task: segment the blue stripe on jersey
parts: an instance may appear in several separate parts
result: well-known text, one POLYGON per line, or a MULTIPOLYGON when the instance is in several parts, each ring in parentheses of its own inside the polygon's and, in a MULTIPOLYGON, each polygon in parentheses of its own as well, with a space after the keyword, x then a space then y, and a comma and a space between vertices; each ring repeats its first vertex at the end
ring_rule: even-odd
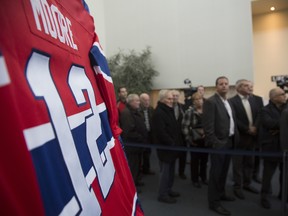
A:
POLYGON ((53 140, 48 142, 44 145, 31 151, 31 153, 38 180, 46 214, 47 215, 59 215, 66 203, 72 198, 75 193, 70 179, 69 174, 62 156, 57 138, 53 140))
POLYGON ((79 159, 81 163, 82 170, 85 176, 86 176, 89 171, 93 165, 93 162, 91 156, 90 157, 90 152, 87 145, 86 138, 86 125, 85 123, 72 130, 72 134, 76 147, 79 158, 79 159))
POLYGON ((82 3, 86 11, 88 11, 90 13, 89 7, 88 6, 86 2, 84 1, 86 0, 82 0, 82 3))
POLYGON ((90 51, 90 60, 93 66, 98 66, 100 67, 102 72, 106 74, 107 76, 111 77, 110 72, 107 61, 105 57, 101 52, 97 46, 93 46, 91 50, 90 51))

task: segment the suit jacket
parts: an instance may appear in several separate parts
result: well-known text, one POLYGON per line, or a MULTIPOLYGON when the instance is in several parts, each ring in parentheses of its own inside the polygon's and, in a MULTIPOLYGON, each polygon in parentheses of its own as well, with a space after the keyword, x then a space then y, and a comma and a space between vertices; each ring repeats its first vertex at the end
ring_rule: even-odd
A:
POLYGON ((262 149, 263 151, 276 152, 280 151, 280 132, 279 134, 280 128, 281 111, 284 109, 286 105, 283 105, 280 109, 276 107, 277 106, 270 101, 269 100, 269 104, 264 107, 261 112, 261 120, 262 126, 261 141, 262 149))
MULTIPOLYGON (((243 134, 248 134, 249 126, 249 121, 244 107, 242 101, 241 97, 237 94, 229 100, 229 101, 233 108, 234 109, 237 123, 237 125, 240 135, 243 134)), ((253 126, 257 127, 258 121, 258 114, 260 110, 263 106, 263 102, 262 101, 262 106, 260 105, 259 107, 259 100, 254 97, 253 99, 249 97, 249 100, 248 100, 250 104, 252 115, 253 126)))
MULTIPOLYGON (((215 94, 209 98, 204 102, 203 107, 203 125, 205 136, 206 144, 214 148, 233 147, 231 146, 227 146, 229 137, 230 119, 229 115, 227 111, 223 102, 218 94, 215 94)), ((233 110, 233 108, 230 104, 232 111, 235 125, 234 138, 234 143, 237 143, 239 138, 237 127, 233 110)))
POLYGON ((261 123, 260 120, 261 120, 260 115, 262 108, 264 107, 263 98, 259 96, 253 94, 253 96, 252 94, 249 98, 250 105, 251 103, 254 108, 256 112, 256 116, 254 120, 253 118, 254 123, 254 127, 255 125, 258 129, 259 128, 261 123))
MULTIPOLYGON (((152 117, 154 113, 154 108, 151 106, 150 105, 147 109, 148 113, 148 119, 150 127, 150 130, 148 132, 148 143, 151 144, 153 142, 151 130, 152 130, 152 117)), ((144 112, 145 108, 141 106, 140 107, 140 112, 144 119, 145 120, 144 112)))

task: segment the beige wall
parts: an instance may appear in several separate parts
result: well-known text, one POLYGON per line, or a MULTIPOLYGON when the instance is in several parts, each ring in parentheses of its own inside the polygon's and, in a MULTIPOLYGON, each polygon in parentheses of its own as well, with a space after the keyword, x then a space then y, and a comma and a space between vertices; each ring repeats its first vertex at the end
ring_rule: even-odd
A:
POLYGON ((278 75, 288 75, 288 9, 283 11, 277 12, 255 16, 253 18, 253 32, 254 54, 254 89, 255 93, 268 99, 268 93, 270 89, 276 87, 276 83, 271 81, 271 76, 278 75))

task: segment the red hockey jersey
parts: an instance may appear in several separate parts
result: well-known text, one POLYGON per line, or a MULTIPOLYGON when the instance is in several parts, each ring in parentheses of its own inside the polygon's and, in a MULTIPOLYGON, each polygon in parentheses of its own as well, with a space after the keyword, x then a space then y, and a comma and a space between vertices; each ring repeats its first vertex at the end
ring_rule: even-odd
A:
POLYGON ((0 165, 0 215, 124 215, 143 215, 124 153, 118 138, 121 131, 117 126, 118 116, 112 80, 110 74, 104 54, 99 44, 92 18, 85 8, 84 1, 76 0, 5 0, 0 3, 0 97, 1 102, 0 123, 1 138, 0 165))

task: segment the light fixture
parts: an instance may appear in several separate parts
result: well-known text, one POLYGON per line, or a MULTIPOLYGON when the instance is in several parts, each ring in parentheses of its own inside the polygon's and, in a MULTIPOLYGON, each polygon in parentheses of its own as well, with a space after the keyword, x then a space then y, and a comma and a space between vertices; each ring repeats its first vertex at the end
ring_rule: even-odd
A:
POLYGON ((273 5, 271 8, 270 6, 270 11, 274 11, 275 9, 275 7, 273 5))

